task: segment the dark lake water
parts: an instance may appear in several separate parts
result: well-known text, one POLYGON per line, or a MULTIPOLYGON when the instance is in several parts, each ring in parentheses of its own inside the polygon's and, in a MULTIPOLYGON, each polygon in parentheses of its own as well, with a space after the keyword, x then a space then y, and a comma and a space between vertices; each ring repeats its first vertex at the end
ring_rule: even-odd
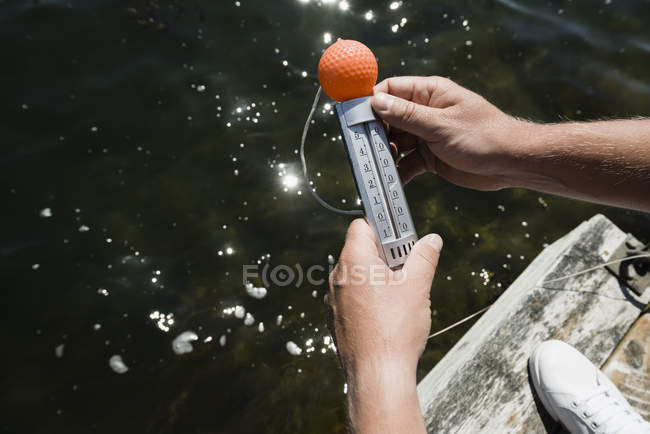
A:
MULTIPOLYGON (((249 297, 241 279, 243 265, 328 265, 328 255, 338 255, 350 218, 325 212, 306 192, 297 153, 302 126, 316 89, 316 67, 321 51, 339 37, 364 41, 379 58, 379 76, 443 74, 476 91, 509 113, 542 122, 650 115, 650 1, 611 0, 553 1, 333 1, 82 0, 0 1, 0 139, 1 230, 2 346, 0 391, 1 433, 91 433, 344 432, 344 379, 328 339, 322 298, 327 285, 269 286, 266 298, 249 297), (194 333, 193 349, 171 343, 186 330, 194 333), (304 351, 296 357, 285 349, 290 340, 304 351)), ((462 189, 431 175, 419 177, 405 188, 419 235, 437 231, 446 243, 432 292, 434 330, 438 330, 494 301, 543 247, 594 214, 603 213, 645 242, 650 241, 650 219, 642 214, 518 190, 484 193, 462 189)), ((306 149, 317 188, 326 199, 343 207, 355 207, 356 193, 335 121, 323 99, 306 149)), ((463 334, 471 322, 429 342, 419 368, 420 379, 463 334)))

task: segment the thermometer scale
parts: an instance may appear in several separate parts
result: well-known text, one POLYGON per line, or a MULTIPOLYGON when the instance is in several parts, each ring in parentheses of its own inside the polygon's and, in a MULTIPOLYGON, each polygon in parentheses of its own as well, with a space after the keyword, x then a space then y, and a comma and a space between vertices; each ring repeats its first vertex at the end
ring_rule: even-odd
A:
POLYGON ((390 149, 385 130, 381 121, 377 119, 371 108, 369 96, 341 102, 335 105, 341 127, 343 139, 356 184, 368 221, 375 229, 387 264, 392 268, 403 265, 411 249, 417 240, 417 237, 401 183, 390 149))
MULTIPOLYGON (((395 268, 404 264, 409 253, 417 240, 412 220, 384 127, 372 110, 370 100, 378 73, 377 61, 371 50, 360 42, 351 40, 338 40, 323 53, 318 66, 318 76, 322 88, 328 96, 337 101, 336 108, 349 161, 367 220, 375 229, 380 249, 389 267, 395 268)), ((312 109, 312 114, 318 99, 319 91, 312 109)), ((306 177, 306 168, 303 154, 303 165, 306 177)), ((310 113, 306 127, 312 118, 310 113)), ((303 150, 304 146, 305 131, 303 132, 303 150)), ((354 211, 341 211, 350 214, 354 211)), ((328 209, 333 208, 325 204, 328 209)))

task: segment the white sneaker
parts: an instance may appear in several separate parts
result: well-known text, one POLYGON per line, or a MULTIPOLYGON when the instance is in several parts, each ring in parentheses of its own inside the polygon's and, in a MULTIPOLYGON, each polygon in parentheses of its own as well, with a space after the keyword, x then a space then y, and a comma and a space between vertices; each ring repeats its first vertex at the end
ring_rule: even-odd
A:
POLYGON ((635 412, 611 381, 583 355, 569 345, 557 340, 551 340, 542 343, 536 348, 529 360, 530 375, 538 396, 551 416, 573 434, 629 433, 633 434, 650 433, 650 423, 643 420, 639 414, 635 412))

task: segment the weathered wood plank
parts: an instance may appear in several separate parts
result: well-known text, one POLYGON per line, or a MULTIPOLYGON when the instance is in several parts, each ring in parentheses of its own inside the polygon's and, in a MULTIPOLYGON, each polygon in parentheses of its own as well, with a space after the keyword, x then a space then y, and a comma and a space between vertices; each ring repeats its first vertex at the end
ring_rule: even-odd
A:
POLYGON ((561 280, 553 280, 597 265, 610 259, 626 239, 626 235, 603 215, 597 215, 545 249, 449 352, 417 386, 422 409, 429 432, 553 432, 558 428, 539 411, 532 394, 527 371, 528 356, 537 344, 548 339, 560 339, 576 347, 598 366, 602 365, 637 317, 650 296, 650 291, 639 297, 620 284, 613 274, 602 268, 592 272, 561 280))
POLYGON ((646 420, 650 420, 650 313, 645 313, 633 325, 602 368, 603 372, 617 385, 622 393, 630 403, 646 420))

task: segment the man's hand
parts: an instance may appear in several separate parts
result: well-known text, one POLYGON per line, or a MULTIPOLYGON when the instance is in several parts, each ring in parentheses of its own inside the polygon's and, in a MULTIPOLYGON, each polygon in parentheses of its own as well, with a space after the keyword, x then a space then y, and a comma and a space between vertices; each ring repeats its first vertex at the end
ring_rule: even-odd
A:
POLYGON ((365 220, 357 219, 351 224, 338 263, 330 277, 330 290, 325 299, 331 311, 330 326, 348 384, 348 398, 351 427, 356 432, 424 432, 424 426, 416 394, 416 371, 418 360, 424 350, 431 323, 431 315, 429 294, 443 241, 438 235, 428 235, 419 240, 411 251, 403 268, 394 271, 387 267, 378 250, 375 233, 365 220))
POLYGON ((650 210, 650 120, 643 119, 576 123, 540 124, 520 120, 504 113, 478 95, 443 77, 395 77, 383 81, 375 87, 371 103, 377 114, 390 125, 389 140, 397 145, 399 152, 411 152, 399 162, 400 175, 405 183, 421 173, 433 172, 458 185, 479 190, 494 190, 510 187, 521 187, 568 197, 646 211, 650 210))
POLYGON ((389 140, 397 145, 399 152, 413 151, 399 162, 400 175, 406 184, 415 176, 427 172, 433 172, 458 185, 481 190, 494 190, 512 186, 514 181, 510 175, 514 156, 510 151, 510 144, 518 144, 527 124, 507 115, 478 95, 443 77, 397 77, 384 80, 376 86, 371 101, 373 108, 390 126, 389 140))

